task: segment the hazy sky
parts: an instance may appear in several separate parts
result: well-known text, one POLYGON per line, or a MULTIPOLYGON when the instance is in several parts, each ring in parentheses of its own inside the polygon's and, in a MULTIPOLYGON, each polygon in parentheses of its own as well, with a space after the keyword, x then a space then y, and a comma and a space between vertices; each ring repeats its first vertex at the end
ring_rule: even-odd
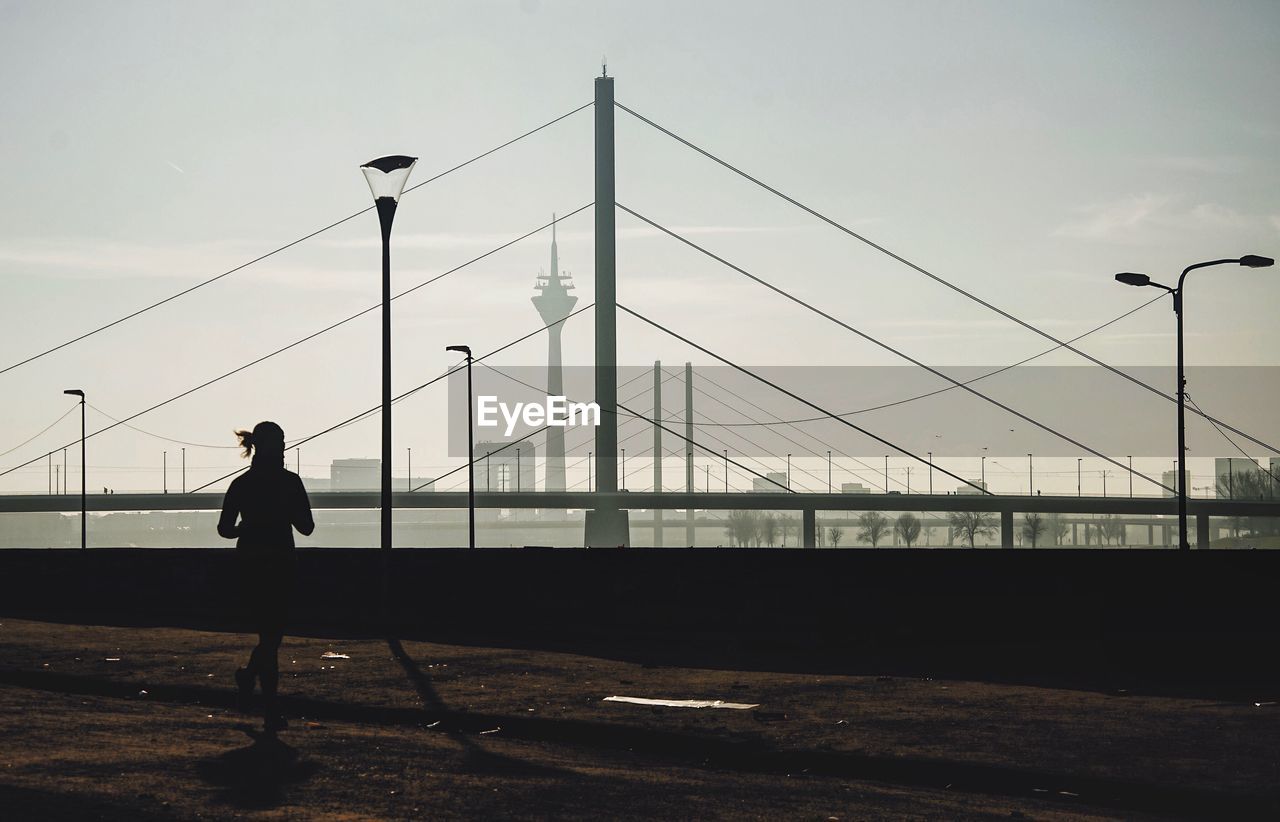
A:
MULTIPOLYGON (((830 2, 522 2, 436 3, 134 3, 0 2, 0 146, 5 180, 0 189, 0 346, 5 366, 367 207, 371 198, 357 165, 385 153, 419 155, 412 184, 589 101, 605 54, 621 101, 893 250, 1058 335, 1074 336, 1156 295, 1113 283, 1115 271, 1138 270, 1170 282, 1191 261, 1280 251, 1280 108, 1273 103, 1280 66, 1280 6, 1273 2, 830 2)), ((934 365, 1002 365, 1045 349, 1046 342, 877 254, 618 111, 618 200, 934 365)), ((119 327, 1 376, 6 451, 46 427, 71 405, 62 388, 84 387, 92 404, 117 418, 136 412, 379 301, 377 220, 371 213, 119 327)), ((395 290, 404 289, 592 200, 591 110, 405 197, 397 219, 393 255, 395 290)), ((894 359, 620 214, 619 300, 746 364, 890 364, 894 359)), ((141 430, 192 443, 231 446, 230 429, 270 417, 295 439, 379 403, 377 312, 136 421, 141 430)), ((459 342, 485 352, 541 325, 529 301, 536 273, 548 265, 549 237, 537 236, 395 303, 396 392, 431 379, 456 360, 442 348, 459 342)), ((1277 365, 1280 271, 1224 267, 1192 275, 1186 320, 1191 364, 1277 365)), ((121 428, 91 442, 89 487, 158 488, 162 450, 176 466, 178 444, 121 428)), ((1166 300, 1080 344, 1115 365, 1171 363, 1173 317, 1166 300)), ((415 475, 446 467, 442 384, 396 406, 396 455, 413 447, 415 475)), ((379 426, 372 419, 304 447, 304 475, 325 475, 331 458, 377 455, 379 426)), ((707 359, 625 317, 620 319, 619 358, 630 364, 707 359)), ((561 224, 560 253, 585 305, 592 297, 591 211, 561 224)), ((188 446, 189 486, 240 465, 235 451, 188 446)), ((75 414, 0 460, 5 468, 76 438, 75 414)), ((591 363, 591 317, 585 313, 565 330, 566 361, 591 363)), ((0 478, 0 492, 45 491, 45 464, 0 478)), ((496 361, 524 366, 545 361, 545 341, 533 338, 496 361)), ((1221 440, 1190 444, 1200 457, 1233 453, 1221 440)), ((1118 419, 1129 388, 1117 380, 1118 419)))

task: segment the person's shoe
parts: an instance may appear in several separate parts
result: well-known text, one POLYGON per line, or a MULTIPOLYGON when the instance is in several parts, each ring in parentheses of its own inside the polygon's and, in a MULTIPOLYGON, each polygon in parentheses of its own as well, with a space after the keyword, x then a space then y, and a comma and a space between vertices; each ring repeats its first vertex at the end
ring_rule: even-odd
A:
POLYGON ((242 712, 248 712, 254 688, 254 677, 253 673, 244 668, 237 668, 234 676, 237 688, 236 701, 236 708, 242 712))
POLYGON ((264 730, 268 733, 272 733, 287 730, 288 726, 287 720, 282 714, 272 714, 265 718, 264 725, 264 730))

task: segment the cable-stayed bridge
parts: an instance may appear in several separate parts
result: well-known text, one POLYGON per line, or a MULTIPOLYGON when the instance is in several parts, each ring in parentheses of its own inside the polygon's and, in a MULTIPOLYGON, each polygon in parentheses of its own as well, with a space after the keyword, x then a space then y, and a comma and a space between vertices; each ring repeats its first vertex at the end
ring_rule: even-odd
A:
MULTIPOLYGON (((1172 493, 1173 488, 1092 445, 1084 436, 1051 424, 983 390, 981 379, 959 380, 837 316, 817 301, 756 274, 746 261, 731 260, 658 220, 616 200, 614 120, 618 111, 648 127, 909 270, 1046 341, 1043 352, 991 372, 987 377, 1062 350, 1161 400, 1176 404, 1175 396, 1076 347, 1078 341, 1155 302, 1158 297, 1073 338, 1064 340, 891 250, 614 99, 614 78, 597 77, 593 100, 407 189, 407 193, 441 179, 584 111, 593 112, 595 132, 595 195, 593 201, 560 213, 550 221, 392 296, 393 300, 413 293, 590 209, 594 218, 595 300, 474 358, 477 365, 498 370, 487 360, 521 342, 553 331, 568 318, 591 311, 594 326, 595 384, 592 398, 602 410, 588 459, 591 473, 586 489, 480 491, 476 503, 481 509, 587 510, 585 542, 590 545, 624 545, 633 543, 633 529, 652 529, 653 544, 665 545, 664 512, 682 512, 688 543, 693 545, 698 511, 796 511, 801 518, 797 542, 808 547, 822 542, 819 512, 922 512, 943 523, 951 513, 980 512, 999 520, 985 526, 998 533, 1001 546, 1014 546, 1019 514, 1106 516, 1127 526, 1148 525, 1148 544, 1169 544, 1153 535, 1169 523, 1140 519, 1175 514, 1176 499, 994 495, 982 484, 941 467, 931 456, 894 441, 740 363, 731 351, 714 350, 693 334, 617 300, 617 213, 621 212, 805 312, 928 373, 961 392, 1109 466, 1117 473, 1172 493), (620 399, 617 348, 619 311, 628 320, 651 329, 795 402, 816 416, 852 430, 930 473, 951 478, 972 494, 895 494, 886 474, 884 483, 868 482, 884 494, 804 493, 771 477, 760 461, 731 456, 728 444, 698 422, 716 423, 706 412, 692 417, 694 385, 687 368, 684 373, 685 413, 676 425, 661 412, 660 387, 683 376, 655 366, 653 410, 636 409, 634 400, 645 392, 620 399), (724 459, 726 486, 732 465, 739 476, 774 486, 769 492, 733 493, 696 489, 694 457, 724 459), (623 442, 645 434, 652 434, 653 491, 626 491, 623 442), (667 456, 685 461, 682 482, 667 483, 660 472, 667 456), (653 523, 636 523, 627 514, 652 511, 653 523), (633 430, 621 439, 618 431, 628 424, 633 430)), ((201 289, 372 210, 370 206, 195 285, 1 368, 0 377, 172 302, 190 298, 201 289)), ((180 494, 90 494, 89 509, 96 511, 184 511, 216 508, 221 495, 204 492, 239 472, 233 472, 180 494)), ((379 308, 378 303, 91 432, 89 439, 133 421, 328 333, 379 308)), ((1280 517, 1280 501, 1273 492, 1262 500, 1192 500, 1198 547, 1210 547, 1211 516, 1238 520, 1280 517)), ((460 509, 466 496, 457 491, 395 494, 393 509, 460 509)), ((0 513, 69 511, 65 495, 13 495, 0 499, 0 513)), ((1193 407, 1187 410, 1209 422, 1242 455, 1242 441, 1276 454, 1280 450, 1256 435, 1193 407)), ((376 494, 317 493, 314 505, 328 509, 377 509, 376 494)), ((380 405, 351 415, 289 444, 293 449, 381 413, 380 405)), ((419 491, 447 478, 461 483, 478 460, 473 453, 468 461, 417 487, 419 491)), ((460 371, 461 365, 394 397, 396 404, 460 371)), ((64 447, 59 447, 0 471, 0 477, 44 460, 64 447)), ((793 441, 799 453, 820 457, 823 443, 793 441)), ((518 448, 520 442, 548 436, 547 426, 501 448, 518 448)), ((784 427, 784 421, 762 417, 758 424, 784 427)))

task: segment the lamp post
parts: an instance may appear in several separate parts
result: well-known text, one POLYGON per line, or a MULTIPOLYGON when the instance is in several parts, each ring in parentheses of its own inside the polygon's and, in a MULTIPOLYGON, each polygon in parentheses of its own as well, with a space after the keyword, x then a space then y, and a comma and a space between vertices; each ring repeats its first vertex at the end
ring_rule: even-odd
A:
POLYGON ((80 402, 82 423, 81 452, 82 473, 81 480, 81 547, 83 551, 87 548, 86 481, 85 443, 86 439, 85 414, 85 392, 76 388, 62 392, 66 395, 79 396, 80 402))
POLYGON ((886 494, 888 494, 890 489, 889 484, 888 464, 889 456, 885 454, 884 459, 884 486, 886 494))
POLYGON ((588 491, 590 494, 593 490, 593 475, 592 462, 593 452, 589 451, 587 460, 588 474, 588 491))
POLYGON ((729 489, 729 478, 728 467, 727 448, 723 452, 724 464, 725 492, 728 493, 729 489))
POLYGON ((986 492, 985 473, 985 460, 988 447, 983 447, 983 454, 981 455, 980 466, 980 480, 983 491, 986 492))
POLYGON ((1029 479, 1029 496, 1034 496, 1033 457, 1032 453, 1028 453, 1029 479))
POLYGON ((374 197, 381 230, 382 252, 382 433, 381 468, 381 549, 389 551, 392 545, 392 494, 391 473, 392 451, 391 386, 391 297, 390 274, 390 235, 399 198, 417 158, 393 154, 373 160, 360 166, 374 197))
POLYGON ((167 451, 162 451, 162 493, 167 495, 167 451))
POLYGON ((1077 472, 1078 478, 1077 485, 1078 497, 1082 497, 1082 458, 1078 458, 1077 472))
POLYGON ((927 452, 928 456, 929 480, 929 494, 932 495, 933 493, 932 476, 933 467, 932 460, 932 451, 927 452))
MULTIPOLYGON (((472 351, 468 346, 464 345, 447 346, 446 351, 454 351, 463 353, 466 359, 467 371, 468 447, 467 453, 468 469, 469 538, 469 548, 475 548, 475 493, 474 470, 473 419, 472 376, 472 351)), ((411 448, 409 452, 410 464, 410 486, 412 485, 411 466, 411 448)), ((488 461, 488 454, 486 454, 486 466, 488 461)))
POLYGON ((1271 267, 1275 259, 1254 255, 1245 255, 1239 258, 1214 260, 1195 264, 1183 269, 1175 289, 1153 281, 1148 275, 1129 272, 1119 273, 1114 276, 1117 281, 1130 286, 1150 286, 1160 288, 1170 293, 1173 298, 1173 308, 1176 316, 1178 436, 1177 451, 1177 486, 1179 521, 1179 546, 1181 550, 1190 550, 1187 532, 1187 493, 1185 475, 1185 387, 1183 329, 1183 286, 1187 274, 1196 269, 1225 264, 1236 264, 1251 268, 1271 267))
POLYGON ((833 493, 832 476, 832 451, 828 449, 828 493, 833 493))
POLYGON ((1129 497, 1133 498, 1133 480, 1132 457, 1131 455, 1127 455, 1128 460, 1129 482, 1129 497))
POLYGON ((626 491, 626 481, 627 477, 626 468, 626 453, 625 448, 621 449, 621 469, 622 473, 621 482, 622 490, 626 491))
POLYGON ((791 489, 791 457, 792 455, 788 452, 787 457, 786 482, 788 491, 791 489))

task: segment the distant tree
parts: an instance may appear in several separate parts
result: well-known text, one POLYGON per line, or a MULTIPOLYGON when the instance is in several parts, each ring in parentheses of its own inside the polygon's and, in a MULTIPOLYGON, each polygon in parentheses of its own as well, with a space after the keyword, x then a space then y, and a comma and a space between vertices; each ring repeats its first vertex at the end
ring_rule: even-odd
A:
POLYGON ((889 519, 878 511, 867 511, 858 516, 856 523, 859 529, 857 536, 858 539, 869 543, 873 548, 878 547, 878 542, 887 534, 889 527, 889 519))
POLYGON ((971 549, 976 547, 975 542, 977 536, 987 536, 995 533, 997 526, 993 514, 981 511, 956 511, 949 514, 950 525, 954 533, 963 537, 968 543, 971 549))
POLYGON ((895 522, 894 529, 900 539, 901 539, 909 549, 918 538, 921 531, 921 523, 918 517, 908 511, 900 515, 895 522))
MULTIPOLYGON (((1217 498, 1224 499, 1273 501, 1280 497, 1280 483, 1267 472, 1261 469, 1254 471, 1247 471, 1220 475, 1216 481, 1217 498)), ((1230 517, 1228 521, 1234 535, 1239 537, 1243 532, 1253 536, 1275 535, 1280 532, 1280 521, 1272 517, 1237 517, 1230 517)))
POLYGON ((782 547, 786 547, 788 535, 794 526, 794 521, 792 517, 784 514, 778 517, 777 522, 781 537, 782 547))
POLYGON ((1023 536, 1025 541, 1030 543, 1032 548, 1037 547, 1039 537, 1047 531, 1048 524, 1042 514, 1036 513, 1025 513, 1022 529, 1023 536))
POLYGON ((739 547, 749 547, 754 540, 758 543, 759 522, 755 511, 736 510, 730 512, 725 530, 726 536, 730 539, 730 544, 739 547))
POLYGON ((1097 524, 1097 531, 1100 537, 1099 542, 1105 545, 1115 541, 1117 545, 1123 545, 1126 537, 1126 527, 1123 521, 1111 514, 1103 516, 1097 524))
POLYGON ((779 522, 777 517, 771 512, 764 514, 760 521, 760 534, 764 544, 768 546, 772 547, 777 539, 779 522))
POLYGON ((1053 538, 1054 544, 1060 546, 1070 530, 1070 526, 1058 513, 1053 513, 1048 516, 1047 529, 1048 534, 1053 538))
POLYGON ((838 548, 843 535, 843 529, 837 526, 833 526, 828 529, 828 537, 833 548, 838 548))

